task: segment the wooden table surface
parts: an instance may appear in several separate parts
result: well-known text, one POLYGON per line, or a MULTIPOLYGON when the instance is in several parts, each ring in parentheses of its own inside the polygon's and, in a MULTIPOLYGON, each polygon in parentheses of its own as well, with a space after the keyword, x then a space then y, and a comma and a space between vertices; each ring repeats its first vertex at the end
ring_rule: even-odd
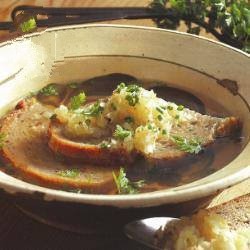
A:
MULTIPOLYGON (((10 196, 0 194, 0 249, 147 249, 127 240, 122 231, 115 235, 106 234, 98 237, 94 234, 90 235, 84 235, 67 232, 56 229, 35 221, 26 215, 13 203, 17 202, 10 196)), ((25 0, 21 1, 15 0, 0 0, 0 21, 5 21, 10 20, 10 13, 13 8, 18 5, 58 6, 83 7, 136 7, 134 6, 141 7, 146 6, 151 2, 148 0, 86 0, 81 1, 65 0, 52 0, 48 1, 34 0, 25 0)), ((217 205, 236 197, 246 194, 250 194, 250 181, 249 179, 238 184, 223 191, 212 199, 209 206, 217 205)), ((107 23, 129 24, 134 25, 154 26, 154 23, 150 20, 120 20, 116 21, 111 21, 107 23)), ((12 35, 5 31, 0 31, 0 42, 9 39, 12 35)), ((203 32, 202 35, 212 38, 212 36, 203 32)), ((112 225, 112 218, 110 218, 110 222, 112 225)))

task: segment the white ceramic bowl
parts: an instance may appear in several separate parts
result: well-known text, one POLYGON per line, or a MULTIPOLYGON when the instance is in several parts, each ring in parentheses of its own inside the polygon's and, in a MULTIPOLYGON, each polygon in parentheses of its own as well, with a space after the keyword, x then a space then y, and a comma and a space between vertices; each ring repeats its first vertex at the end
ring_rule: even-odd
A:
POLYGON ((0 44, 0 109, 2 114, 16 103, 18 99, 52 82, 66 83, 74 81, 79 81, 110 73, 123 73, 132 75, 139 79, 166 81, 173 86, 186 90, 206 100, 214 101, 223 106, 233 114, 241 119, 243 123, 243 135, 246 141, 244 149, 234 160, 220 170, 206 177, 188 184, 164 190, 149 193, 130 195, 104 195, 78 194, 46 188, 27 183, 0 172, 0 188, 10 193, 23 193, 31 195, 38 192, 42 194, 44 200, 52 200, 99 205, 107 205, 119 207, 145 207, 186 201, 205 197, 250 177, 250 146, 248 142, 250 134, 250 114, 249 110, 250 98, 250 59, 248 55, 238 50, 226 45, 193 35, 154 28, 111 25, 79 25, 48 29, 42 32, 29 35, 0 44))

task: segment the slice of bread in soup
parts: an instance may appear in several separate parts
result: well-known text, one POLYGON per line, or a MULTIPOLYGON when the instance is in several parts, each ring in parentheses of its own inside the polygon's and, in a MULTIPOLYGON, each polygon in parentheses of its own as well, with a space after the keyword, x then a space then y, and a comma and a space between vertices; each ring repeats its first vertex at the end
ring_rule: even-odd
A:
POLYGON ((79 189, 84 190, 89 193, 106 193, 113 192, 115 188, 112 172, 117 170, 99 166, 97 167, 87 165, 81 166, 70 164, 63 159, 60 155, 56 155, 48 148, 48 128, 50 120, 47 113, 52 111, 47 107, 32 99, 29 100, 25 101, 21 108, 15 110, 10 113, 2 120, 0 132, 6 135, 6 140, 1 150, 1 157, 9 169, 14 168, 16 169, 18 175, 26 180, 34 180, 39 184, 55 188, 65 189, 74 191, 79 189), (69 168, 74 170, 69 171, 69 168))
MULTIPOLYGON (((104 148, 100 146, 102 141, 109 141, 112 135, 110 131, 110 138, 105 138, 87 137, 80 140, 73 138, 64 133, 65 129, 65 125, 56 119, 52 119, 49 126, 49 146, 53 151, 74 159, 77 159, 83 162, 97 164, 108 165, 127 164, 131 163, 139 156, 143 156, 148 160, 155 163, 168 160, 174 160, 179 159, 188 155, 189 154, 176 146, 176 142, 174 140, 167 138, 163 138, 156 141, 156 146, 153 152, 146 154, 135 149, 128 151, 122 144, 118 147, 112 148, 104 148)), ((219 118, 201 114, 197 112, 187 109, 185 109, 186 114, 189 116, 190 120, 181 126, 178 122, 172 126, 171 135, 178 140, 180 138, 184 138, 192 140, 192 138, 197 137, 202 138, 201 147, 205 147, 214 142, 215 139, 219 137, 224 137, 232 135, 237 131, 238 131, 241 125, 238 119, 234 117, 219 118)))

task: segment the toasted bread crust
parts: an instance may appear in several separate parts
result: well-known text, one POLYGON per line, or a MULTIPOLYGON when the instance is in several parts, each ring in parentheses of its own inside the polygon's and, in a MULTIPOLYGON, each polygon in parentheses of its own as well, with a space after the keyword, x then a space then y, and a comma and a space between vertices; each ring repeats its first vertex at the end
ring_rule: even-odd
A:
POLYGON ((221 215, 228 223, 230 227, 230 228, 235 229, 235 230, 241 228, 249 228, 250 226, 250 193, 236 198, 227 202, 221 204, 207 209, 210 213, 211 212, 221 215))
POLYGON ((124 148, 108 149, 102 148, 98 145, 91 144, 87 143, 83 143, 75 142, 62 136, 58 131, 57 126, 61 126, 58 122, 52 121, 49 126, 48 132, 49 140, 48 146, 55 152, 59 153, 67 157, 74 159, 82 160, 83 162, 88 163, 100 165, 110 165, 119 167, 121 163, 122 164, 127 164, 132 162, 135 156, 134 152, 127 152, 124 148))

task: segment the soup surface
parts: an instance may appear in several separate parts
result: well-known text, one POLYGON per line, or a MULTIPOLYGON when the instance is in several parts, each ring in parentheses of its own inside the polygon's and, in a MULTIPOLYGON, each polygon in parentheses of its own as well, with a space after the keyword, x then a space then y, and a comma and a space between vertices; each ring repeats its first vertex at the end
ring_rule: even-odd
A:
MULTIPOLYGON (((71 83, 67 85, 53 84, 19 102, 15 111, 12 111, 2 119, 2 170, 23 180, 40 185, 79 193, 126 194, 149 192, 185 184, 204 177, 218 170, 230 162, 239 154, 243 147, 243 141, 239 131, 230 136, 219 138, 195 154, 189 154, 173 161, 150 161, 144 157, 136 157, 134 161, 128 162, 105 164, 97 160, 94 164, 81 162, 76 159, 69 158, 62 154, 56 152, 48 146, 49 140, 48 131, 50 122, 55 116, 55 109, 62 104, 69 105, 72 98, 84 92, 88 104, 99 99, 106 100, 122 81, 128 84, 138 82, 134 77, 120 74, 113 74, 91 79, 79 84, 71 83), (5 132, 4 128, 8 128, 8 133, 5 132)), ((205 106, 199 98, 182 90, 169 87, 165 84, 142 82, 142 86, 147 89, 152 89, 158 97, 181 106, 209 116, 224 117, 230 116, 223 108, 215 103, 205 106)))

